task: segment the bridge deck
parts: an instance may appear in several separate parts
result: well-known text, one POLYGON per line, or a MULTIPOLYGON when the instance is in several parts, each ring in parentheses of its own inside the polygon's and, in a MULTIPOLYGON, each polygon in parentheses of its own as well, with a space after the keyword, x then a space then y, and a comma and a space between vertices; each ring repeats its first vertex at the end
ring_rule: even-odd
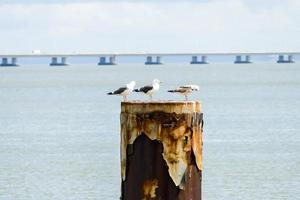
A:
POLYGON ((148 53, 26 53, 20 53, 10 54, 0 53, 0 57, 91 57, 112 56, 125 56, 123 57, 132 56, 197 56, 201 55, 206 56, 226 56, 247 55, 257 56, 262 55, 300 55, 300 52, 236 52, 224 53, 220 52, 214 53, 206 53, 202 52, 192 53, 167 53, 152 52, 148 53))

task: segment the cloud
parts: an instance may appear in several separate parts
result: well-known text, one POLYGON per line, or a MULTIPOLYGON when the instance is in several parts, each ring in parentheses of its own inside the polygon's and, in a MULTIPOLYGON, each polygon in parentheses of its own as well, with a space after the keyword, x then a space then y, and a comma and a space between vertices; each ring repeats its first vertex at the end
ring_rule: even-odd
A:
POLYGON ((73 51, 82 51, 123 52, 130 51, 167 51, 172 52, 195 51, 266 51, 270 50, 279 51, 300 51, 299 41, 300 29, 298 25, 300 21, 300 3, 296 0, 285 1, 285 3, 275 1, 271 4, 262 4, 262 7, 245 0, 217 1, 201 1, 201 3, 193 1, 163 1, 165 3, 125 1, 113 3, 107 1, 93 2, 79 1, 75 3, 60 3, 47 1, 51 4, 39 3, 24 4, 20 1, 0 4, 0 42, 2 47, 0 51, 30 51, 35 48, 50 52, 73 51))

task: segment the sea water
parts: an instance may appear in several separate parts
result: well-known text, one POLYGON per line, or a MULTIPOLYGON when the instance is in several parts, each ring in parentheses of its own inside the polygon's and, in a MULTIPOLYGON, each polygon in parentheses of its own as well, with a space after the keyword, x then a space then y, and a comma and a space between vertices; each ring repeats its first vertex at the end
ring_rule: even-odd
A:
MULTIPOLYGON (((73 65, 61 67, 50 67, 46 65, 25 65, 18 67, 0 67, 0 200, 21 200, 72 199, 81 200, 92 199, 115 200, 120 197, 120 125, 119 118, 121 97, 109 96, 105 94, 133 80, 140 86, 151 83, 152 79, 157 78, 163 81, 160 91, 153 97, 158 100, 184 100, 182 96, 165 92, 184 84, 200 84, 200 91, 190 95, 190 100, 201 100, 204 117, 204 138, 203 200, 248 200, 259 199, 268 200, 299 199, 300 191, 300 64, 278 64, 262 63, 239 65, 218 63, 205 65, 171 64, 156 66, 147 66, 140 64, 122 64, 114 66, 99 66, 91 64, 73 65)), ((148 100, 148 97, 138 94, 133 94, 128 99, 148 100)))

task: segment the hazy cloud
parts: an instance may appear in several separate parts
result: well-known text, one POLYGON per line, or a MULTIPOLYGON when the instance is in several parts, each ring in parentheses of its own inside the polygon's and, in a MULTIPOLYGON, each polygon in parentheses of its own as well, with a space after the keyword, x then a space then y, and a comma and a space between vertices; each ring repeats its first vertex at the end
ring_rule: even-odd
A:
POLYGON ((299 26, 300 20, 300 4, 299 0, 279 1, 266 1, 260 4, 258 0, 250 1, 246 0, 208 1, 197 2, 193 1, 167 1, 163 3, 143 1, 138 3, 134 1, 122 1, 112 3, 107 1, 78 1, 74 3, 67 3, 71 1, 45 1, 49 4, 31 0, 31 4, 23 4, 21 0, 10 3, 3 3, 6 1, 0 1, 0 39, 1 47, 0 51, 30 51, 34 49, 40 49, 46 51, 171 51, 237 51, 300 50, 300 30, 299 26))

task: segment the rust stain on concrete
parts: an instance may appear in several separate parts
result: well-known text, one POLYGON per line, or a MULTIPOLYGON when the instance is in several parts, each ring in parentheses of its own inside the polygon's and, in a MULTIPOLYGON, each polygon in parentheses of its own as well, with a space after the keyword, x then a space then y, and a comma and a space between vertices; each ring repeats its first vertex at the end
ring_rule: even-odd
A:
POLYGON ((146 180, 143 185, 143 196, 142 200, 147 200, 154 199, 156 196, 156 190, 158 187, 158 180, 156 179, 152 179, 154 180, 146 180))
POLYGON ((122 102, 121 121, 121 167, 122 181, 126 180, 126 172, 127 146, 133 144, 137 137, 144 134, 151 140, 156 140, 162 143, 163 147, 163 151, 162 155, 168 167, 169 174, 175 185, 184 188, 184 178, 188 165, 189 165, 191 153, 194 155, 198 170, 202 170, 202 115, 200 112, 200 102, 189 101, 187 102, 150 102, 145 103, 141 102, 122 102))

